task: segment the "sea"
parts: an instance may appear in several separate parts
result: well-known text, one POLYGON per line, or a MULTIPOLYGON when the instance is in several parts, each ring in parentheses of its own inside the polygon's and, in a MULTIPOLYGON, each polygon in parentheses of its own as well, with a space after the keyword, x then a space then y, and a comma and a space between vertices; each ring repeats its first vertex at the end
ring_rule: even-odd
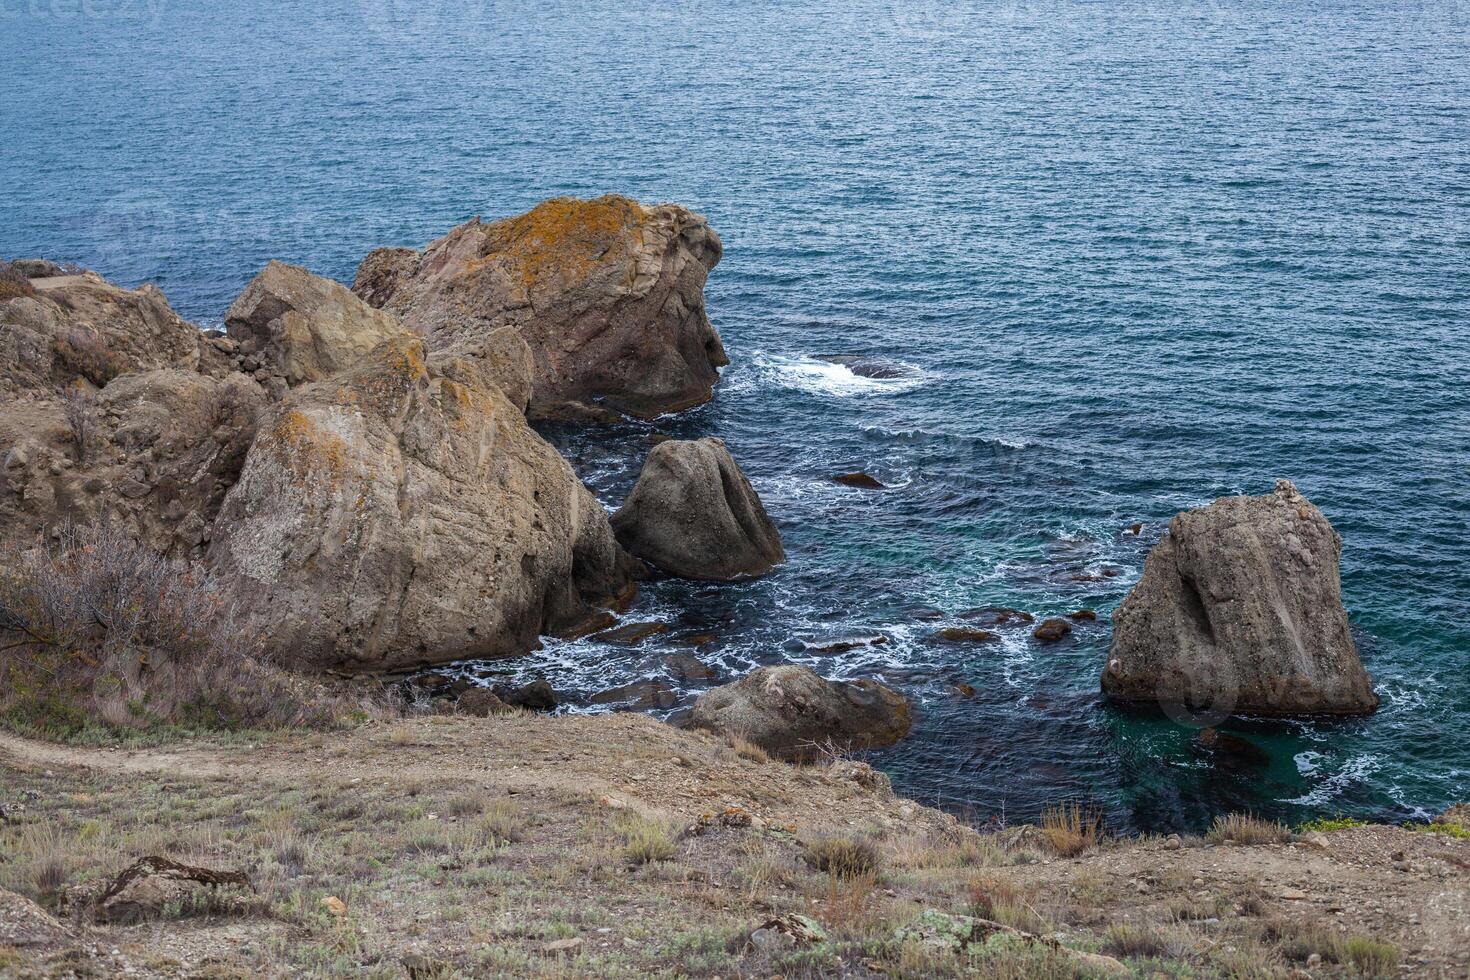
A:
POLYGON ((1063 801, 1094 807, 1117 832, 1199 830, 1220 812, 1243 811, 1295 823, 1318 815, 1420 821, 1470 794, 1470 7, 1462 0, 997 0, 317 0, 0 0, 0 254, 76 262, 126 284, 157 283, 183 315, 208 328, 270 258, 347 282, 372 247, 425 244, 471 216, 512 216, 551 196, 618 193, 705 213, 727 248, 707 287, 708 310, 731 355, 712 403, 653 423, 544 431, 610 509, 629 491, 654 435, 724 438, 782 533, 789 558, 772 576, 734 584, 651 581, 626 618, 669 627, 640 645, 551 640, 528 657, 451 668, 481 683, 549 679, 571 713, 617 709, 592 698, 608 688, 662 677, 675 692, 655 714, 676 715, 710 682, 684 684, 667 675, 666 657, 693 653, 727 681, 761 664, 804 663, 832 679, 878 678, 911 698, 916 725, 907 740, 865 756, 904 793, 982 824, 1026 820, 1063 801), (1266 493, 1277 479, 1292 479, 1341 532, 1343 600, 1383 706, 1373 717, 1341 721, 1225 720, 1228 751, 1206 749, 1188 719, 1116 709, 1098 695, 1114 610, 1173 515, 1224 495, 1266 493), (987 605, 1046 615, 1095 610, 1064 642, 1044 646, 1015 624, 993 645, 937 645, 930 634, 987 605), (826 357, 872 357, 890 368, 873 378, 826 357), (839 486, 830 477, 860 469, 885 490, 839 486))

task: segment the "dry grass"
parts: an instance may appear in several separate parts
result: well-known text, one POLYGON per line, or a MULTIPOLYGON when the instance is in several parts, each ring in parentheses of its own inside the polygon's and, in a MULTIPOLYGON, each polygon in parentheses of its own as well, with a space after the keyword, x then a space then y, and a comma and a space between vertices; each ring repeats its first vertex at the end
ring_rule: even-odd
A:
POLYGON ((730 736, 729 741, 730 747, 739 758, 758 763, 766 763, 772 761, 769 753, 762 747, 740 736, 730 736))
POLYGON ((1045 808, 1041 815, 1040 827, 1047 849, 1058 857, 1073 857, 1082 854, 1096 845, 1100 833, 1101 816, 1077 803, 1063 803, 1057 806, 1045 808))
POLYGON ((1104 935, 1104 949, 1112 955, 1129 958, 1150 958, 1162 956, 1167 950, 1164 938, 1152 927, 1127 923, 1116 923, 1108 927, 1104 935))
POLYGON ((818 870, 840 878, 854 879, 861 878, 876 878, 882 865, 881 857, 874 843, 866 838, 846 837, 817 837, 804 842, 804 860, 818 870))
POLYGON ((1257 818, 1248 814, 1235 813, 1217 817, 1206 835, 1208 841, 1215 844, 1230 843, 1249 845, 1274 844, 1289 842, 1293 836, 1291 830, 1282 824, 1257 818))
POLYGON ((620 821, 619 831, 624 841, 622 856, 630 865, 639 866, 656 862, 671 861, 678 851, 669 822, 631 814, 620 821))
POLYGON ((355 707, 330 696, 319 684, 274 668, 260 656, 256 643, 239 628, 227 597, 200 564, 162 558, 113 525, 90 527, 64 526, 25 549, 10 545, 0 552, 0 722, 23 732, 54 738, 84 737, 88 732, 135 731, 173 726, 205 730, 333 726, 355 707))

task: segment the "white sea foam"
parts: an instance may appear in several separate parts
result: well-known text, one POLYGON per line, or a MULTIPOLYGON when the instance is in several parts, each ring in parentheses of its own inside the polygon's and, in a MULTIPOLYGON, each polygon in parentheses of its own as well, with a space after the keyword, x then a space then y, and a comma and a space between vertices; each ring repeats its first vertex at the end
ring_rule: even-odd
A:
MULTIPOLYGON (((1350 757, 1338 771, 1328 776, 1315 787, 1301 797, 1281 801, 1285 803, 1308 806, 1321 806, 1340 796, 1352 784, 1365 782, 1372 773, 1379 769, 1380 765, 1374 756, 1364 754, 1350 757)), ((1319 768, 1302 774, 1307 775, 1320 771, 1323 756, 1314 761, 1319 768)), ((1303 753, 1297 757, 1299 772, 1302 768, 1302 756, 1316 753, 1303 753)))
POLYGON ((906 391, 918 386, 926 380, 924 373, 911 365, 901 364, 912 372, 914 376, 884 379, 867 377, 855 373, 847 366, 810 357, 795 357, 759 354, 755 359, 755 366, 759 372, 779 384, 814 394, 832 397, 852 397, 906 391))

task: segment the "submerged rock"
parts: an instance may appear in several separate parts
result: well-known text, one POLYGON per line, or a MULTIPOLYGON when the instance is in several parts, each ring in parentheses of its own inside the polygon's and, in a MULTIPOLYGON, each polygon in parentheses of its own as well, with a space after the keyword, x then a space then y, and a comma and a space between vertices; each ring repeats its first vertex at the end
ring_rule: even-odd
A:
POLYGON ((947 627, 933 634, 933 638, 946 643, 986 643, 993 642, 999 639, 999 635, 988 630, 978 628, 960 627, 947 627))
POLYGON ((1270 755, 1247 739, 1211 728, 1202 729, 1194 738, 1194 748, 1201 754, 1216 761, 1224 769, 1238 770, 1264 768, 1270 764, 1270 755))
POLYGON ((531 416, 600 419, 614 410, 645 419, 707 402, 727 357, 705 311, 704 284, 723 253, 720 240, 703 217, 675 205, 645 206, 622 196, 593 199, 555 198, 520 216, 488 223, 477 218, 454 229, 419 254, 405 249, 381 249, 369 255, 359 269, 353 290, 366 300, 396 315, 426 338, 431 349, 474 351, 495 328, 514 327, 530 345, 535 367, 530 409, 531 416))
POLYGON ((262 633, 271 649, 294 661, 370 671, 525 653, 543 632, 574 632, 601 608, 617 605, 630 594, 633 566, 614 540, 605 512, 555 450, 530 429, 522 413, 498 390, 433 375, 425 361, 422 340, 402 336, 387 342, 334 378, 293 389, 261 425, 239 480, 226 498, 209 557, 236 597, 249 628, 262 633))
POLYGON ((667 624, 656 622, 645 622, 643 623, 629 623, 593 634, 591 638, 604 642, 627 645, 635 645, 655 636, 669 632, 667 624))
POLYGON ((834 655, 857 649, 887 644, 890 640, 886 635, 878 633, 867 635, 854 635, 795 641, 803 652, 819 655, 834 655))
POLYGON ((633 555, 670 574, 689 579, 724 580, 764 574, 785 558, 780 537, 751 485, 719 439, 707 438, 694 441, 670 440, 652 448, 633 490, 611 521, 619 541, 633 555))
POLYGON ((1015 623, 1024 623, 1028 624, 1034 622, 1035 618, 1031 613, 1020 610, 1006 607, 981 607, 963 611, 958 614, 960 618, 976 622, 984 626, 997 627, 1009 625, 1015 623))
POLYGON ((847 367, 854 375, 877 380, 893 380, 917 377, 919 373, 913 368, 904 364, 866 355, 822 355, 816 359, 847 367))
POLYGON ((1033 630, 1032 636, 1041 642, 1052 643, 1062 640, 1072 632, 1073 627, 1067 620, 1060 618, 1047 618, 1033 630))
POLYGON ((1379 703, 1351 636, 1341 597, 1338 566, 1342 542, 1320 511, 1286 481, 1279 481, 1272 493, 1258 497, 1222 498, 1209 506, 1177 515, 1170 523, 1168 535, 1150 551, 1140 581, 1114 613, 1114 643, 1102 679, 1102 691, 1114 700, 1182 704, 1187 708, 1269 715, 1352 715, 1373 712, 1379 703))
POLYGON ((674 654, 663 658, 662 662, 671 675, 682 682, 694 682, 711 680, 715 675, 714 670, 697 658, 688 654, 674 654))
POLYGON ((822 678, 808 668, 790 665, 761 668, 733 683, 706 692, 694 703, 691 724, 723 734, 743 737, 771 753, 786 758, 815 757, 828 742, 842 748, 856 749, 890 745, 908 733, 912 724, 908 702, 900 693, 874 681, 833 682, 822 678))
POLYGON ((887 489, 885 485, 875 478, 865 472, 855 472, 837 475, 832 478, 833 482, 855 488, 877 490, 887 489))

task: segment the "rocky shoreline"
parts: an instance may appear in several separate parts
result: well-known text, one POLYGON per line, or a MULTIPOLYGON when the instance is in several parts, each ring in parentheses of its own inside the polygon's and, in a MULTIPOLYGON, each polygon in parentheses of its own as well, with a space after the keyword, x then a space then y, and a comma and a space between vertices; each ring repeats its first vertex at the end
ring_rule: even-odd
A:
MULTIPOLYGON (((520 217, 461 225, 424 249, 382 248, 364 258, 351 289, 281 262, 269 263, 227 310, 222 333, 206 333, 181 319, 152 285, 129 291, 88 272, 28 259, 9 264, 0 296, 0 396, 0 543, 24 549, 68 523, 117 525, 163 557, 196 559, 237 609, 239 628, 259 638, 264 655, 293 669, 359 676, 526 653, 546 634, 638 642, 649 627, 620 617, 650 574, 720 582, 770 573, 786 558, 779 534, 729 450, 717 439, 655 444, 623 506, 610 516, 529 421, 550 418, 581 424, 672 413, 710 399, 727 355, 706 313, 702 286, 723 250, 705 219, 679 207, 608 198, 551 200, 520 217)), ((1284 716, 1369 714, 1378 703, 1348 631, 1337 574, 1341 542, 1321 513, 1284 480, 1266 497, 1226 499, 1176 517, 1149 556, 1142 579, 1113 616, 1113 644, 1100 689, 1118 704, 1146 703, 1209 724, 1235 713, 1284 716)), ((781 674, 807 693, 750 678, 704 694, 686 718, 707 727, 760 727, 773 750, 830 738, 865 746, 889 744, 909 729, 903 695, 869 681, 888 714, 853 727, 852 691, 808 672, 781 674), (770 731, 772 718, 787 719, 785 736, 770 731)), ((984 644, 1014 618, 1044 645, 1097 618, 1089 609, 1033 624, 1030 613, 1004 610, 935 632, 935 643, 984 644)), ((608 703, 664 706, 654 678, 646 688, 609 693, 608 703)), ((548 709, 556 696, 501 690, 498 699, 548 709)), ((834 477, 861 490, 883 488, 864 473, 834 477)), ((492 710, 486 694, 476 693, 464 710, 492 710)))

